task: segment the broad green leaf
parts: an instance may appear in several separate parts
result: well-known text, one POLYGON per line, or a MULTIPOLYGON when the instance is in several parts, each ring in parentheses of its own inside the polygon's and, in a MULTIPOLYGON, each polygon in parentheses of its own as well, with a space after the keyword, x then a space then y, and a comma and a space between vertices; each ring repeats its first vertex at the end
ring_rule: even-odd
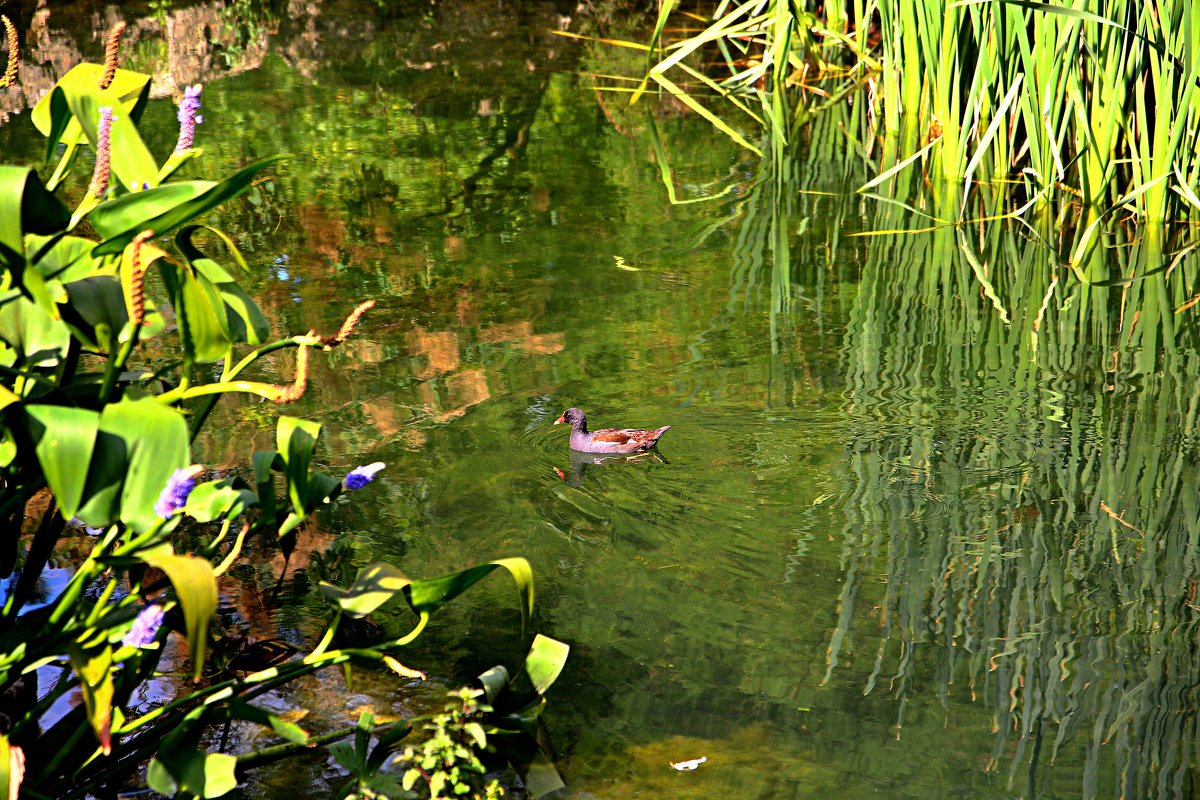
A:
POLYGON ((322 595, 339 606, 345 615, 351 618, 359 618, 370 614, 412 583, 395 567, 387 563, 379 562, 363 568, 350 588, 344 590, 326 582, 319 584, 322 595))
POLYGON ((276 452, 258 451, 252 455, 252 465, 257 492, 259 505, 261 510, 260 521, 273 525, 276 518, 276 504, 274 480, 272 469, 276 462, 279 461, 279 468, 282 469, 282 461, 276 452))
POLYGON ((420 615, 428 615, 445 603, 453 599, 498 568, 508 569, 516 583, 521 597, 521 609, 523 625, 527 623, 533 611, 534 593, 532 570, 527 560, 520 558, 506 558, 479 565, 440 577, 413 581, 405 591, 410 604, 420 615))
POLYGON ((101 237, 107 238, 131 231, 135 235, 148 228, 160 233, 164 232, 146 223, 209 191, 218 184, 210 181, 179 181, 142 191, 128 193, 102 203, 90 212, 88 220, 101 237))
POLYGON ((484 690, 488 705, 495 705, 496 699, 509 683, 510 677, 508 670, 502 665, 497 665, 480 675, 477 679, 484 690))
POLYGON ((128 321, 120 282, 113 276, 96 276, 72 282, 64 287, 68 295, 69 303, 63 310, 63 318, 78 338, 90 347, 108 353, 117 342, 128 321))
POLYGON ((99 84, 104 72, 103 64, 81 63, 72 68, 34 108, 31 117, 35 125, 48 139, 47 161, 52 157, 60 141, 69 147, 64 159, 74 160, 74 147, 85 140, 96 146, 99 108, 106 106, 113 107, 114 115, 111 133, 111 165, 113 174, 123 186, 153 181, 158 171, 157 163, 141 139, 136 124, 149 97, 150 76, 126 70, 117 70, 112 84, 106 89, 100 89, 99 84))
POLYGON ((208 626, 216 612, 218 597, 217 584, 211 563, 197 557, 174 554, 167 545, 160 549, 139 553, 138 557, 147 563, 162 570, 167 575, 175 589, 183 611, 190 654, 193 662, 193 679, 199 680, 202 673, 208 642, 208 626))
POLYGON ((529 762, 518 765, 514 764, 522 778, 528 796, 534 800, 565 788, 565 784, 555 765, 547 754, 538 747, 529 762))
POLYGON ((103 271, 114 272, 116 261, 112 259, 93 259, 90 254, 96 242, 85 238, 74 236, 63 236, 59 237, 36 235, 28 235, 25 240, 27 260, 36 267, 39 274, 47 280, 55 279, 63 283, 81 279, 103 271))
MULTIPOLYGON (((93 254, 100 255, 120 252, 141 230, 150 229, 159 234, 167 233, 180 225, 188 223, 247 190, 259 172, 285 156, 274 156, 253 162, 219 183, 210 185, 199 194, 172 207, 153 217, 143 218, 119 232, 105 233, 106 240, 97 247, 93 254)), ((107 231, 113 231, 123 226, 117 220, 104 222, 107 231)), ((98 207, 88 218, 95 223, 93 218, 103 207, 98 207)), ((142 217, 140 213, 130 215, 129 220, 134 216, 142 217)), ((133 198, 144 193, 134 193, 133 198)), ((168 186, 180 185, 173 183, 168 186)))
POLYGON ((0 170, 0 266, 13 271, 15 280, 19 283, 25 263, 23 235, 28 234, 51 235, 64 229, 70 220, 70 211, 46 189, 35 171, 29 168, 1 165, 0 170))
POLYGON ((156 525, 161 520, 153 508, 173 471, 189 464, 189 439, 186 421, 179 411, 156 402, 151 396, 133 400, 125 399, 104 409, 101 414, 101 430, 114 433, 125 438, 128 453, 127 468, 121 497, 120 520, 136 532, 140 532, 156 525))
POLYGON ((86 409, 60 406, 32 405, 25 408, 31 421, 30 434, 34 441, 36 454, 48 484, 64 516, 69 518, 78 512, 84 494, 88 472, 86 466, 91 462, 98 435, 101 415, 86 409))
POLYGON ((93 650, 85 651, 73 643, 68 650, 70 661, 79 681, 86 707, 89 721, 100 743, 102 751, 107 755, 111 752, 111 734, 114 688, 112 676, 112 648, 106 645, 93 650))
POLYGON ((542 634, 537 634, 531 646, 521 672, 513 682, 515 690, 520 691, 527 682, 530 689, 538 695, 543 695, 561 674, 570 652, 570 645, 542 634))

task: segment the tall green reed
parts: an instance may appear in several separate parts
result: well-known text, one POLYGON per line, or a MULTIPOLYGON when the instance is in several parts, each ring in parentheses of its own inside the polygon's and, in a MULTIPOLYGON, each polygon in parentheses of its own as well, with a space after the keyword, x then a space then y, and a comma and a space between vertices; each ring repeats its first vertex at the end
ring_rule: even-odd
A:
MULTIPOLYGON (((743 146, 758 152, 746 125, 772 126, 778 121, 759 110, 777 87, 797 87, 826 96, 842 95, 871 109, 862 137, 898 138, 901 161, 915 155, 931 178, 961 183, 969 189, 978 182, 1002 182, 1012 190, 1007 215, 1049 207, 1084 230, 1108 214, 1130 212, 1141 221, 1159 223, 1194 216, 1200 209, 1197 168, 1200 64, 1200 7, 1185 0, 1078 0, 1074 3, 1025 0, 853 0, 847 3, 771 2, 760 0, 737 4, 721 0, 706 27, 682 40, 667 41, 665 31, 675 3, 662 4, 644 80, 632 96, 634 102, 652 85, 675 96, 743 146), (865 97, 846 93, 851 88, 866 88, 865 97), (1083 216, 1069 211, 1077 203, 1086 210, 1083 216)), ((1084 245, 1094 245, 1096 227, 1084 245)))

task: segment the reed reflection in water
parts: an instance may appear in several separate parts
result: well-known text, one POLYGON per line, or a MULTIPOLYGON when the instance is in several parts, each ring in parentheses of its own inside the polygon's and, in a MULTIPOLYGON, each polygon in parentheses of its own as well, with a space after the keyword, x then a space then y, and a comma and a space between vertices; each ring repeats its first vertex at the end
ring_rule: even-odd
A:
MULTIPOLYGON (((1006 772, 1011 789, 1027 798, 1054 795, 1185 798, 1194 796, 1200 751, 1200 640, 1196 591, 1200 568, 1200 473, 1197 456, 1200 365, 1189 301, 1200 264, 1191 254, 1176 263, 1154 236, 1097 254, 1080 278, 1061 268, 1045 238, 992 223, 966 232, 948 228, 896 238, 869 249, 845 341, 848 489, 843 554, 844 583, 828 654, 827 682, 839 668, 846 643, 878 640, 865 691, 895 693, 897 734, 902 736, 907 702, 934 691, 944 702, 969 698, 991 706, 996 737, 985 769, 1006 772), (863 630, 862 618, 876 607, 878 631, 863 630)), ((929 218, 884 203, 873 223, 877 229, 925 228, 929 218)))

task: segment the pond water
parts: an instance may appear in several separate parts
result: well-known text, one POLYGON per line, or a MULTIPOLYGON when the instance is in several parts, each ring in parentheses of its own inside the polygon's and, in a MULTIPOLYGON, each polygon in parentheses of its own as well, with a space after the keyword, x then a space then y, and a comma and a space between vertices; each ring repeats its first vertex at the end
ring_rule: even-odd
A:
MULTIPOLYGON (((282 563, 265 552, 229 577, 229 623, 311 647, 324 621, 317 580, 348 581, 361 565, 385 559, 420 577, 517 554, 532 562, 538 591, 532 628, 571 644, 571 659, 543 712, 570 798, 1191 797, 1196 792, 1198 647, 1200 372, 1192 299, 1198 264, 1167 241, 1117 242, 1085 268, 1089 285, 1059 266, 1059 232, 990 225, 873 237, 854 233, 925 228, 953 196, 920 210, 852 194, 877 170, 852 135, 855 111, 848 106, 814 118, 760 159, 671 103, 595 91, 593 75, 638 74, 640 55, 554 35, 554 29, 598 32, 596 17, 540 3, 409 6, 314 2, 229 17, 238 4, 165 11, 172 39, 140 23, 134 58, 170 60, 176 84, 204 82, 204 175, 217 175, 274 152, 292 154, 270 179, 213 221, 233 234, 255 270, 246 283, 281 332, 331 331, 361 299, 378 300, 353 341, 317 362, 307 395, 288 411, 324 422, 324 466, 331 472, 384 460, 382 478, 304 533, 280 593, 270 592, 282 563), (555 419, 568 405, 584 408, 594 426, 672 427, 653 456, 598 464, 570 452, 555 419), (222 45, 180 44, 197 25, 222 45), (678 199, 706 201, 671 205, 661 178, 667 163, 678 199), (680 774, 669 762, 704 757, 699 770, 680 774)), ((403 661, 431 673, 436 691, 520 656, 525 646, 512 585, 497 575, 443 611, 403 661)), ((317 704, 341 724, 366 705, 393 714, 426 704, 436 692, 365 671, 349 690, 337 675, 272 700, 280 706, 317 704)), ((201 456, 213 468, 245 468, 251 450, 273 448, 275 405, 221 405, 201 456)), ((340 773, 317 757, 253 775, 245 795, 328 797, 340 773)), ((87 4, 47 24, 46 42, 97 59, 110 6, 87 4)), ((0 128, 5 159, 35 161, 40 151, 26 111, 0 128)), ((163 151, 174 142, 174 106, 162 99, 146 115, 147 138, 163 151)), ((398 611, 377 621, 401 631, 410 623, 398 611)))

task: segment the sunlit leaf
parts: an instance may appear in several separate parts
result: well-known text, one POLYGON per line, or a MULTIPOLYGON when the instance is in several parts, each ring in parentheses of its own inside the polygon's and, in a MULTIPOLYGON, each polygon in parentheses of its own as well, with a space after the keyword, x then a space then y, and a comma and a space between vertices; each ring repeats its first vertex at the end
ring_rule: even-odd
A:
POLYGON ((128 70, 118 69, 111 84, 105 89, 98 88, 105 69, 104 65, 87 62, 78 64, 65 74, 33 109, 31 116, 33 123, 47 138, 47 160, 51 159, 61 141, 69 148, 63 159, 74 159, 74 147, 86 140, 95 146, 100 107, 113 107, 114 115, 111 132, 111 170, 123 186, 153 181, 159 166, 141 139, 136 124, 149 98, 150 76, 128 70))
POLYGON ((258 498, 256 494, 245 489, 236 488, 232 477, 198 484, 188 496, 184 513, 199 522, 209 522, 229 516, 235 517, 249 507, 256 504, 258 498))
POLYGON ((119 520, 138 533, 158 524, 160 518, 153 508, 173 471, 189 464, 187 425, 181 413, 157 402, 150 396, 138 399, 125 399, 105 407, 100 416, 100 432, 94 456, 88 470, 87 497, 78 514, 87 524, 105 526, 119 520))
MULTIPOLYGON (((200 189, 199 193, 153 215, 148 215, 147 209, 138 207, 128 208, 123 206, 105 211, 103 224, 106 238, 94 251, 95 255, 118 253, 142 230, 149 229, 159 234, 166 233, 203 215, 247 190, 259 172, 285 156, 274 156, 253 162, 224 180, 214 184, 206 182, 193 182, 194 187, 200 189)), ((88 218, 96 226, 96 215, 107 206, 125 199, 120 198, 96 209, 88 218)), ((153 191, 161 191, 182 184, 172 183, 153 191)), ((150 192, 137 192, 127 196, 135 199, 150 192)))
POLYGON ((498 568, 503 568, 509 571, 517 585, 521 600, 522 623, 527 623, 533 609, 534 593, 532 570, 528 562, 522 558, 506 558, 482 564, 439 577, 414 581, 405 591, 411 606, 420 614, 429 614, 445 603, 455 598, 498 568))
POLYGON ((207 257, 193 244, 192 237, 198 231, 208 231, 220 237, 237 260, 242 260, 232 241, 216 230, 208 227, 191 225, 180 230, 175 237, 177 247, 195 271, 214 286, 224 301, 226 308, 227 334, 232 341, 240 343, 260 344, 266 341, 270 333, 269 324, 256 303, 237 283, 219 263, 207 257))
POLYGON ((412 583, 395 567, 382 562, 370 565, 361 571, 354 582, 347 590, 324 582, 320 583, 320 590, 323 596, 337 604, 349 618, 359 618, 370 614, 412 583))
POLYGON ((168 546, 157 550, 138 553, 139 557, 147 563, 162 570, 169 577, 182 606, 193 669, 193 678, 198 681, 202 673, 208 642, 208 626, 216 612, 218 596, 216 581, 211 564, 205 560, 192 556, 174 554, 168 546))
POLYGON ((232 755, 206 753, 193 749, 175 750, 170 753, 171 769, 167 765, 168 753, 163 747, 147 768, 147 783, 150 788, 163 795, 172 796, 182 793, 208 799, 221 797, 237 787, 236 768, 238 759, 232 755))
POLYGON ((0 306, 0 338, 16 352, 19 364, 24 367, 52 367, 60 362, 70 342, 70 331, 66 324, 50 315, 42 305, 21 297, 0 306))
POLYGON ((112 748, 111 742, 112 708, 114 689, 112 674, 112 649, 107 645, 97 649, 85 651, 73 644, 68 651, 72 666, 78 678, 86 707, 89 721, 105 754, 110 753, 112 748))

